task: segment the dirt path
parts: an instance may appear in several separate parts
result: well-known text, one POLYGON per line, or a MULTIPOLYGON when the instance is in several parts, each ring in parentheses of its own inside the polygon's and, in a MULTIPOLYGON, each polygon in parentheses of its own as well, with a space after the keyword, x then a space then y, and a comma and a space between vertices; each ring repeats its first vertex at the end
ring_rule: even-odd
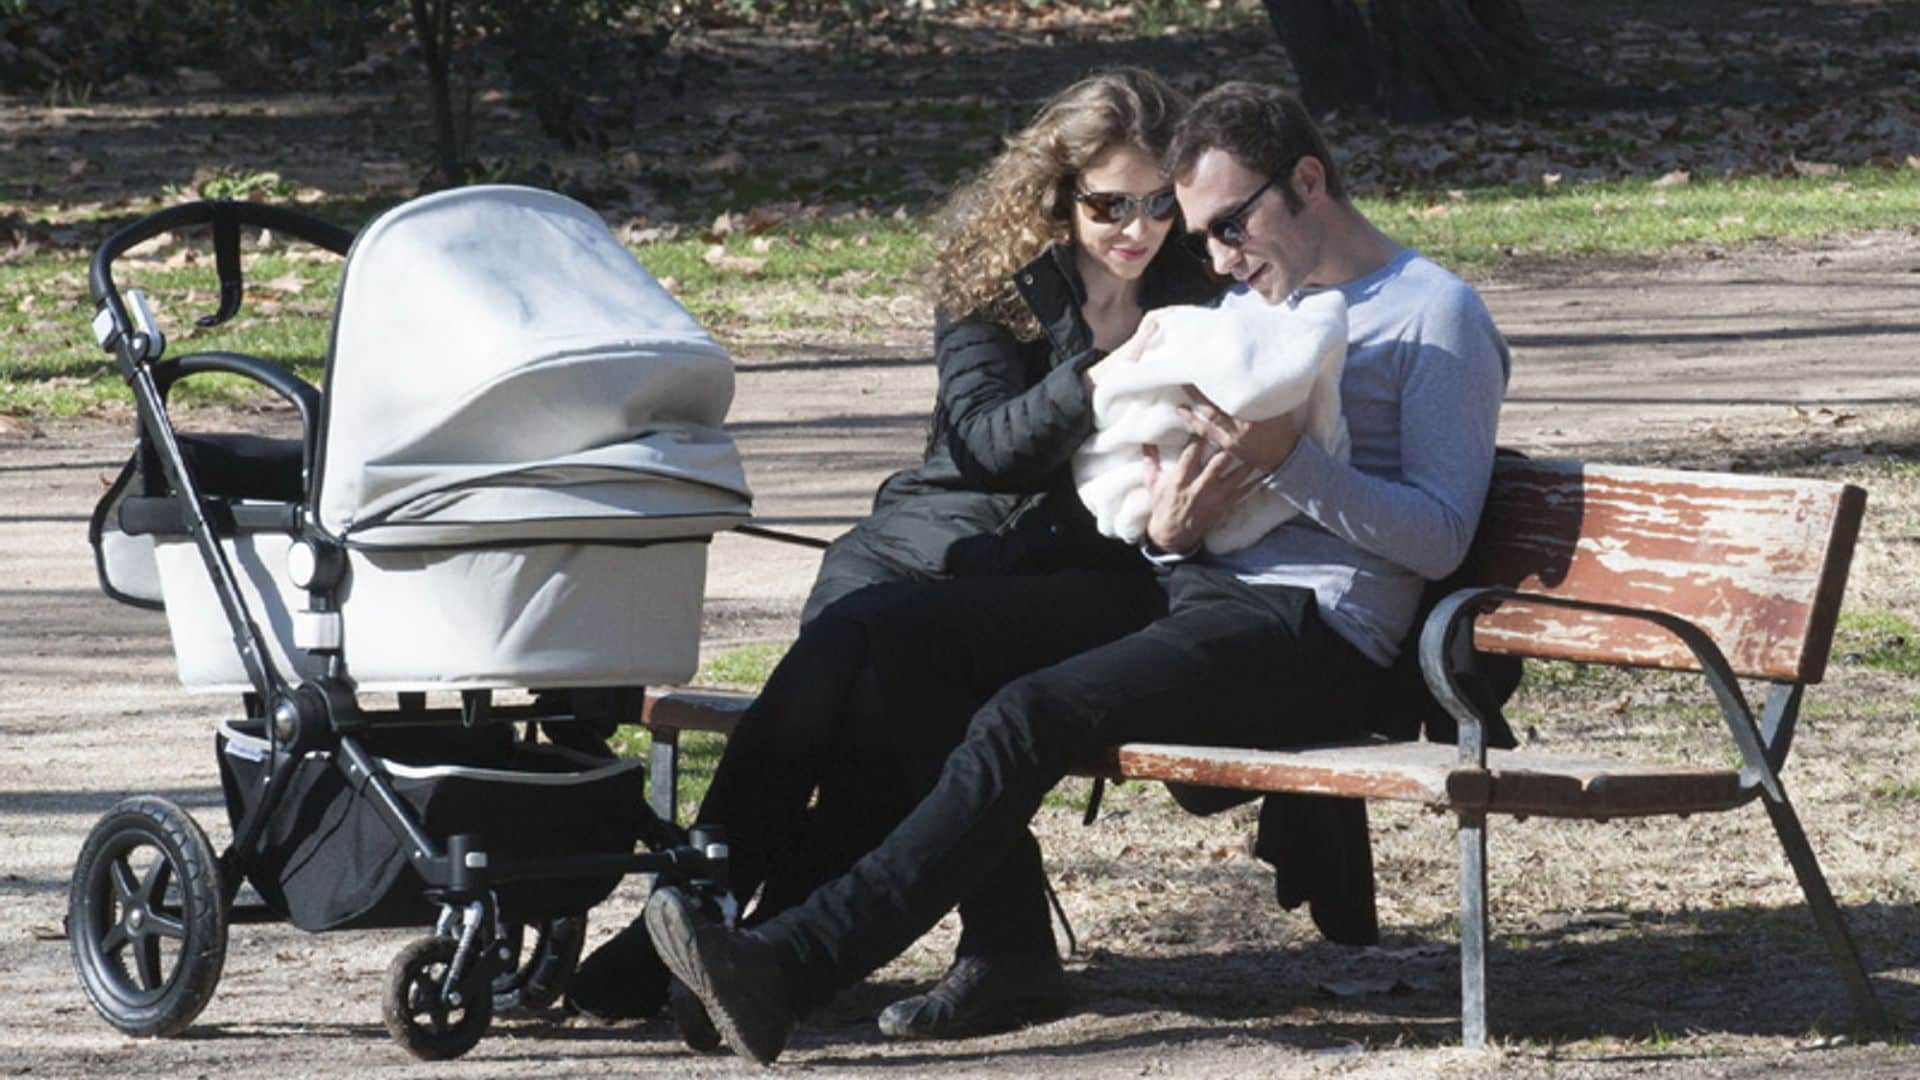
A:
MULTIPOLYGON (((1455 1029, 1446 828, 1415 814, 1376 817, 1388 945, 1361 954, 1321 944, 1299 916, 1276 916, 1264 868, 1243 855, 1247 818, 1174 819, 1157 792, 1126 791, 1091 831, 1067 808, 1045 810, 1040 827, 1065 901, 1089 949, 1073 962, 1076 1009, 1069 1019, 993 1040, 902 1047, 879 1044, 868 1020, 877 1005, 938 968, 949 927, 805 1027, 787 1061, 816 1073, 1154 1075, 1613 1075, 1654 1070, 1690 1076, 1752 1076, 1786 1066, 1808 1075, 1913 1075, 1920 1060, 1900 1048, 1835 1046, 1813 1029, 1839 1016, 1841 999, 1777 857, 1729 855, 1744 834, 1702 822, 1673 854, 1660 832, 1623 829, 1613 851, 1595 833, 1550 831, 1495 851, 1496 930, 1522 935, 1496 951, 1495 1029, 1526 1034, 1486 1057, 1440 1048, 1455 1029), (1672 867, 1720 852, 1729 875, 1698 896, 1637 900, 1629 887, 1575 882, 1572 902, 1516 885, 1590 842, 1603 869, 1637 882, 1646 862, 1672 867), (1755 925, 1779 930, 1755 951, 1741 945, 1755 925)), ((502 1026, 457 1066, 414 1065, 384 1038, 379 1019, 380 974, 406 934, 303 935, 281 926, 236 927, 220 992, 185 1038, 129 1041, 102 1024, 80 996, 59 931, 72 859, 93 819, 123 793, 162 792, 224 837, 209 733, 230 703, 180 692, 160 617, 111 604, 97 593, 85 543, 86 515, 129 438, 123 425, 58 421, 36 438, 0 437, 0 866, 0 1071, 9 1074, 357 1075, 726 1074, 749 1071, 729 1057, 688 1057, 661 1023, 604 1028, 550 1018, 502 1026)), ((1837 243, 1602 268, 1548 269, 1479 284, 1516 350, 1502 441, 1533 452, 1777 468, 1890 455, 1910 464, 1920 437, 1920 264, 1912 235, 1875 235, 1837 243)), ((801 531, 830 536, 859 513, 878 478, 915 455, 933 382, 920 338, 877 343, 861 355, 744 354, 734 419, 765 519, 801 531)), ((1911 1035, 1920 1007, 1920 923, 1913 896, 1914 814, 1863 802, 1824 814, 1820 788, 1802 800, 1819 847, 1856 853, 1833 872, 1844 905, 1865 923, 1869 966, 1911 1035), (1858 846, 1869 832, 1887 845, 1873 866, 1858 846)), ((706 644, 786 637, 812 571, 812 553, 731 536, 714 544, 706 644)), ((1857 568, 1855 591, 1913 615, 1911 503, 1904 533, 1857 568)), ((1915 700, 1915 679, 1869 674, 1835 679, 1857 687, 1842 713, 1874 713, 1880 701, 1915 700)), ((594 926, 596 939, 630 917, 642 893, 630 882, 594 926)), ((1881 749, 1894 776, 1915 776, 1909 743, 1896 732, 1881 749)), ((1820 754, 1825 720, 1804 736, 1801 757, 1820 754)), ((1850 758, 1834 752, 1838 790, 1850 758)))

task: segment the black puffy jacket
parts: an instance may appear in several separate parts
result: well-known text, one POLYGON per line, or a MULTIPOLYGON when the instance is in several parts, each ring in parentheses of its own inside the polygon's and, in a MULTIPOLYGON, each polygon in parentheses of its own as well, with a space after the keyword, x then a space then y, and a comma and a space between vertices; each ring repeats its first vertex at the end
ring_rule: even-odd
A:
MULTIPOLYGON (((803 623, 841 598, 871 583, 965 575, 1045 572, 1066 567, 1140 563, 1134 549, 1099 536, 1073 488, 1070 462, 1074 452, 1093 430, 1092 399, 1081 374, 1102 356, 1082 315, 1085 293, 1071 245, 1055 245, 1017 273, 1014 284, 1045 333, 1034 341, 1021 341, 1005 326, 982 318, 940 319, 934 335, 939 388, 923 462, 889 477, 876 492, 873 513, 829 548, 803 614, 803 623)), ((1167 243, 1142 277, 1143 308, 1210 301, 1221 287, 1181 244, 1167 243)))

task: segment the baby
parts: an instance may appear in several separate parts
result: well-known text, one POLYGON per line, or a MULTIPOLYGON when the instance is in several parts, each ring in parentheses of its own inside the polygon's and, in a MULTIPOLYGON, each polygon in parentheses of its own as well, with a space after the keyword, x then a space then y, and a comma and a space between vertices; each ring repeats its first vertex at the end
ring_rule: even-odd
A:
MULTIPOLYGON (((1142 447, 1154 443, 1164 462, 1171 462, 1191 437, 1176 408, 1193 403, 1184 387, 1190 384, 1227 414, 1250 422, 1296 412, 1302 434, 1342 461, 1347 457, 1350 442, 1338 395, 1347 342, 1347 306, 1341 293, 1330 290, 1296 295, 1276 305, 1247 290, 1230 294, 1214 307, 1178 306, 1151 312, 1152 325, 1115 351, 1113 359, 1137 352, 1132 363, 1102 363, 1094 393, 1095 433, 1074 456, 1076 489, 1103 533, 1137 544, 1145 532, 1149 511, 1142 447)), ((1221 553, 1247 547, 1298 511, 1288 500, 1257 484, 1204 539, 1207 551, 1221 553)))

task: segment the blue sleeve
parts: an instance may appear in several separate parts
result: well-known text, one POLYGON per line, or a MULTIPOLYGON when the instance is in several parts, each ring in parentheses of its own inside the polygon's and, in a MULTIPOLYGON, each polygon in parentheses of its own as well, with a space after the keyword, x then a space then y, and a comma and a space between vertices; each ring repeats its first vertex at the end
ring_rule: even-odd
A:
POLYGON ((1463 284, 1454 294, 1422 313, 1418 337, 1401 346, 1407 350, 1400 383, 1400 476, 1392 478, 1363 472, 1335 458, 1309 440, 1302 438, 1289 458, 1268 477, 1265 483, 1334 535, 1434 581, 1446 576, 1464 560, 1476 527, 1491 473, 1499 413, 1510 363, 1507 347, 1478 297, 1463 284))

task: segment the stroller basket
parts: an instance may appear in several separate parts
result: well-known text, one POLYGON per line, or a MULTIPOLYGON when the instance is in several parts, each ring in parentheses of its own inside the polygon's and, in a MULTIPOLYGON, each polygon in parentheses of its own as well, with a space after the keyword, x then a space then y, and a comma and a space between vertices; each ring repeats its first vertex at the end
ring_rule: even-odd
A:
MULTIPOLYGON (((475 730, 404 728, 371 731, 364 738, 369 754, 430 837, 442 838, 454 832, 478 833, 488 851, 503 856, 630 854, 643 824, 644 763, 591 757, 557 746, 520 742, 506 726, 475 730)), ((282 801, 265 826, 256 849, 239 863, 264 903, 304 930, 429 925, 438 911, 408 860, 403 841, 324 752, 315 751, 296 765, 282 801)), ((622 877, 618 870, 593 876, 501 883, 496 890, 503 919, 525 923, 580 914, 609 895, 622 877)), ((217 733, 218 758, 229 816, 235 828, 262 794, 270 753, 264 736, 229 721, 217 733)))

